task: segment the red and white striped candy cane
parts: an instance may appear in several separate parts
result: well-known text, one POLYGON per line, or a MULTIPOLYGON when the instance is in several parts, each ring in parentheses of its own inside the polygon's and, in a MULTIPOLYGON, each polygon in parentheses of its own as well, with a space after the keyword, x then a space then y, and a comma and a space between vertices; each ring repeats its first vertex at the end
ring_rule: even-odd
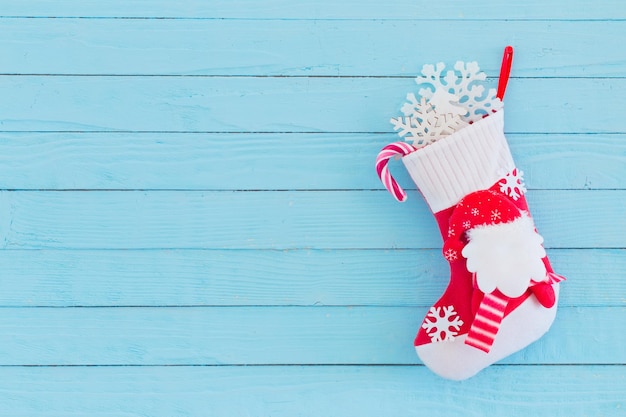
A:
POLYGON ((388 162, 390 158, 397 156, 404 156, 416 150, 416 148, 409 144, 404 142, 395 142, 384 147, 378 155, 376 159, 376 170, 378 175, 386 189, 393 195, 395 199, 401 202, 405 201, 407 198, 406 192, 399 186, 388 170, 388 162))

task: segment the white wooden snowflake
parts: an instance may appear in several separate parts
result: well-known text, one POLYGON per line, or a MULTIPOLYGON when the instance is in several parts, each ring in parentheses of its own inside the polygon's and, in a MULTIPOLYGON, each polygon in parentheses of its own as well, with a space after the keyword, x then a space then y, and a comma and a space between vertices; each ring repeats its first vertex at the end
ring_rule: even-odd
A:
POLYGON ((421 327, 425 329, 432 342, 449 341, 453 341, 458 332, 463 324, 463 322, 460 318, 452 305, 451 306, 435 307, 431 307, 421 327))
POLYGON ((459 60, 454 66, 454 71, 450 70, 442 77, 443 72, 445 68, 445 64, 441 62, 435 65, 428 64, 423 66, 420 76, 416 77, 416 83, 420 86, 419 93, 422 97, 427 98, 437 112, 445 114, 449 113, 461 116, 464 121, 470 123, 479 120, 486 115, 503 107, 500 99, 496 97, 496 89, 491 88, 486 91, 483 83, 486 79, 486 74, 482 72, 476 62, 465 63, 459 60))
POLYGON ((499 181, 500 189, 501 192, 515 200, 519 199, 527 190, 523 181, 523 171, 515 169, 509 173, 499 181))
POLYGON ((412 141, 413 147, 421 147, 433 143, 439 139, 451 134, 467 125, 460 116, 452 113, 444 114, 435 110, 431 104, 423 97, 418 101, 414 94, 410 93, 407 96, 407 101, 401 109, 404 117, 393 118, 389 120, 394 126, 394 131, 399 131, 398 135, 408 141, 412 141))

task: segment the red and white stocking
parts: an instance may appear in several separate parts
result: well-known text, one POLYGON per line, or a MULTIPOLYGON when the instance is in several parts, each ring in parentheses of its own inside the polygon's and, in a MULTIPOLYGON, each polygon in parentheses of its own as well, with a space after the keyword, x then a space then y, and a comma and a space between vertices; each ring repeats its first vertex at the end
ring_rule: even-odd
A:
POLYGON ((385 186, 402 202, 406 195, 386 171, 386 162, 393 153, 403 155, 403 163, 434 214, 444 241, 443 254, 450 265, 450 279, 447 289, 425 316, 414 343, 417 353, 426 366, 442 377, 457 380, 469 378, 487 366, 529 345, 548 331, 556 315, 559 284, 564 278, 554 273, 542 245, 543 238, 537 233, 524 196, 525 190, 521 171, 516 168, 503 131, 504 111, 500 110, 418 150, 400 142, 385 147, 379 156, 377 169, 385 186))

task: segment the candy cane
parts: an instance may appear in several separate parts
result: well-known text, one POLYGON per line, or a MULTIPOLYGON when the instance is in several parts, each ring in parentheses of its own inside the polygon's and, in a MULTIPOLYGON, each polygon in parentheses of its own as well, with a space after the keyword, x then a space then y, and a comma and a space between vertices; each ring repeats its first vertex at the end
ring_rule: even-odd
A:
POLYGON ((398 184, 389 171, 387 166, 389 159, 398 155, 400 156, 404 156, 416 150, 416 148, 409 144, 402 142, 395 142, 384 147, 378 155, 376 159, 376 171, 383 184, 386 188, 394 197, 397 201, 404 202, 407 198, 407 194, 398 184))

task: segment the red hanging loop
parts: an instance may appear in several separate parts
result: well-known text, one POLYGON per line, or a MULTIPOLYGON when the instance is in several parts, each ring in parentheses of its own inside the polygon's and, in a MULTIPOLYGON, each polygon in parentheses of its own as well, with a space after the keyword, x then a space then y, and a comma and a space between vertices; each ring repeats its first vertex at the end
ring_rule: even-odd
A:
POLYGON ((513 46, 505 46, 501 69, 497 93, 497 97, 501 100, 503 100, 505 92, 509 78, 512 65, 513 53, 513 46))

